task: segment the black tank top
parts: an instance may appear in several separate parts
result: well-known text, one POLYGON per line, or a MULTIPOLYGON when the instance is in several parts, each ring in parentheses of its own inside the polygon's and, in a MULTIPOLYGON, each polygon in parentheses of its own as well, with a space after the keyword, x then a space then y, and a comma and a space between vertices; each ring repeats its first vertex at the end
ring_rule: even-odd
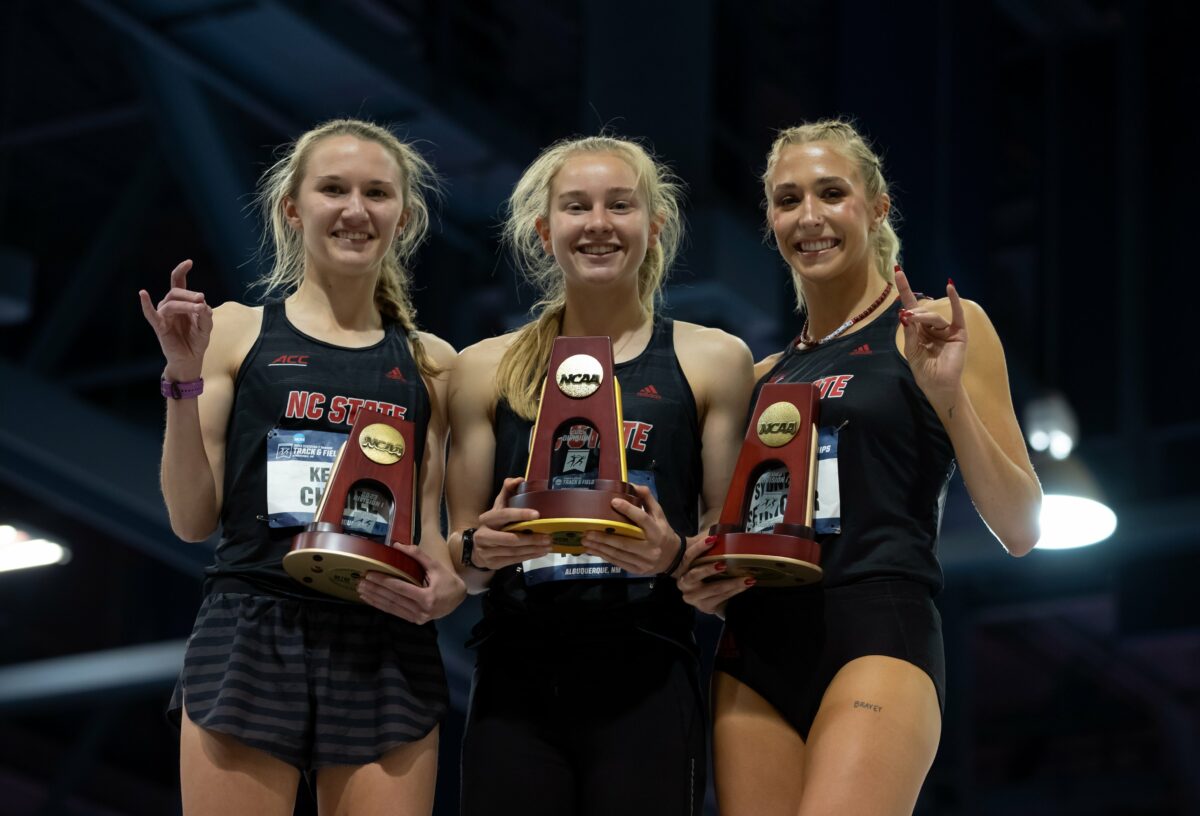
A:
MULTIPOLYGON (((522 565, 497 570, 483 599, 484 618, 475 630, 475 644, 495 634, 513 638, 575 639, 606 636, 634 627, 692 649, 694 614, 682 598, 672 578, 629 576, 538 580, 537 573, 548 572, 546 568, 528 573, 522 565)), ((639 356, 614 366, 622 398, 627 468, 631 482, 650 482, 674 531, 690 535, 696 534, 702 479, 700 431, 695 397, 674 353, 673 320, 657 319, 650 342, 639 356)), ((498 493, 504 478, 525 475, 532 422, 517 416, 503 399, 496 405, 493 495, 498 493)))
MULTIPOLYGON (((300 585, 284 572, 281 561, 290 548, 290 540, 303 526, 271 526, 268 521, 268 438, 277 433, 333 432, 347 436, 361 406, 414 422, 416 464, 422 461, 430 412, 429 396, 409 348, 406 333, 395 323, 385 322, 385 338, 370 347, 342 348, 305 335, 287 321, 282 300, 265 303, 260 334, 238 371, 227 430, 221 533, 214 564, 207 569, 206 592, 241 592, 333 602, 341 602, 300 585)), ((414 543, 419 540, 420 518, 414 518, 414 543)))
POLYGON ((910 367, 894 343, 901 305, 898 299, 885 312, 861 330, 805 351, 791 344, 774 367, 756 386, 754 398, 766 382, 814 382, 821 386, 819 426, 839 429, 837 455, 841 510, 841 533, 820 536, 824 586, 831 587, 871 578, 906 578, 929 585, 934 593, 942 587, 942 572, 936 557, 936 542, 949 482, 955 467, 952 445, 938 417, 914 379, 910 367))

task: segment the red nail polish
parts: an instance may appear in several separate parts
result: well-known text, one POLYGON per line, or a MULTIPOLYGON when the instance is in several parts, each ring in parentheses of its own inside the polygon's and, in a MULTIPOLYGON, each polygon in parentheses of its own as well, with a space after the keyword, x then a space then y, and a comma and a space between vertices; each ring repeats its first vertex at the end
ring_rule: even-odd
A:
POLYGON ((954 282, 952 278, 948 278, 948 285, 954 286, 954 282))
POLYGON ((903 271, 901 266, 899 264, 895 264, 894 269, 894 273, 899 273, 903 271))
POLYGON ((716 535, 712 535, 708 536, 704 539, 704 543, 708 544, 712 544, 716 542, 716 535))
POLYGON ((753 587, 756 583, 756 579, 752 577, 745 580, 745 585, 748 587, 753 587))
POLYGON ((718 562, 714 564, 714 570, 717 572, 722 572, 726 570, 727 566, 726 562, 718 562))

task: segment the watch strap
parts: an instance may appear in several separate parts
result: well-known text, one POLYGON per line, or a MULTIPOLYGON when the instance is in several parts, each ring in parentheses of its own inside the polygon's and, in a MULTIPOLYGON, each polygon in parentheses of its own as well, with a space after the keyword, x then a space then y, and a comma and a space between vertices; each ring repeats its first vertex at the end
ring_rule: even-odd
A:
POLYGON ((472 558, 474 547, 474 534, 477 528, 466 528, 461 535, 462 551, 461 558, 461 562, 464 566, 468 566, 483 571, 490 571, 490 569, 479 565, 475 563, 472 558))
POLYGON ((160 378, 160 391, 163 397, 174 399, 192 399, 198 397, 203 391, 203 377, 188 381, 170 381, 160 378))

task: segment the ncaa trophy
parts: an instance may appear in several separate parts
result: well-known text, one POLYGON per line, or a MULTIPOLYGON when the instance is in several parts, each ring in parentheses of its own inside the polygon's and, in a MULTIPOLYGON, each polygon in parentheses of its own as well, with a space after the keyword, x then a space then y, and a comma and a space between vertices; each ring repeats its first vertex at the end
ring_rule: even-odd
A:
POLYGON ((560 337, 555 340, 532 434, 525 480, 510 499, 508 506, 538 510, 539 519, 507 525, 504 530, 551 535, 553 552, 576 555, 583 552, 581 537, 590 530, 642 539, 645 532, 611 507, 612 498, 621 498, 640 508, 643 502, 627 479, 620 392, 613 371, 612 345, 609 337, 560 337))
POLYGON ((290 551, 283 558, 284 569, 291 577, 309 587, 344 600, 358 601, 357 584, 369 570, 384 573, 420 585, 424 580, 424 570, 416 560, 388 544, 395 541, 411 545, 413 538, 416 466, 413 423, 372 410, 359 409, 349 437, 337 457, 313 521, 293 539, 290 551))
POLYGON ((724 561, 727 569, 717 579, 754 577, 756 585, 768 587, 799 586, 821 580, 820 551, 813 527, 817 449, 818 390, 810 383, 765 384, 760 392, 718 523, 709 530, 716 541, 709 551, 695 561, 696 565, 724 561), (781 470, 786 477, 786 499, 781 522, 774 524, 769 531, 747 532, 747 522, 754 491, 764 473, 781 470))

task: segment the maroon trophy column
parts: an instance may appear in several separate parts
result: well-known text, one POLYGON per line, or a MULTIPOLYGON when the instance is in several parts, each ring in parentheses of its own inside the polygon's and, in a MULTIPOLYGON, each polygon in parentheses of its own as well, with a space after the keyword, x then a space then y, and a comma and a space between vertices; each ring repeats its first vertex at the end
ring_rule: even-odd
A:
POLYGON ((817 447, 817 418, 820 395, 811 383, 764 384, 757 400, 719 521, 709 532, 717 539, 713 547, 693 563, 699 565, 723 560, 727 566, 720 578, 755 577, 758 587, 797 586, 821 580, 820 551, 813 528, 817 447), (765 472, 785 468, 789 482, 782 521, 773 525, 771 532, 745 532, 754 486, 765 472))
POLYGON ((366 571, 378 571, 420 585, 424 580, 424 571, 418 562, 389 544, 393 542, 412 544, 415 498, 414 423, 371 410, 359 410, 350 435, 336 460, 313 522, 293 539, 292 548, 282 561, 287 574, 308 587, 347 600, 358 601, 357 584, 366 571), (345 530, 345 517, 351 500, 371 500, 372 511, 389 518, 384 543, 345 530))
POLYGON ((534 428, 525 480, 509 501, 509 506, 536 509, 540 514, 537 520, 509 525, 506 530, 551 534, 554 552, 576 554, 582 553, 581 536, 590 530, 644 539, 643 531, 611 507, 612 498, 622 498, 640 508, 642 501, 627 480, 620 392, 614 375, 611 341, 609 337, 559 337, 554 344, 534 428), (592 457, 598 457, 594 479, 587 475, 593 472, 592 457), (564 452, 563 445, 575 446, 564 452))

